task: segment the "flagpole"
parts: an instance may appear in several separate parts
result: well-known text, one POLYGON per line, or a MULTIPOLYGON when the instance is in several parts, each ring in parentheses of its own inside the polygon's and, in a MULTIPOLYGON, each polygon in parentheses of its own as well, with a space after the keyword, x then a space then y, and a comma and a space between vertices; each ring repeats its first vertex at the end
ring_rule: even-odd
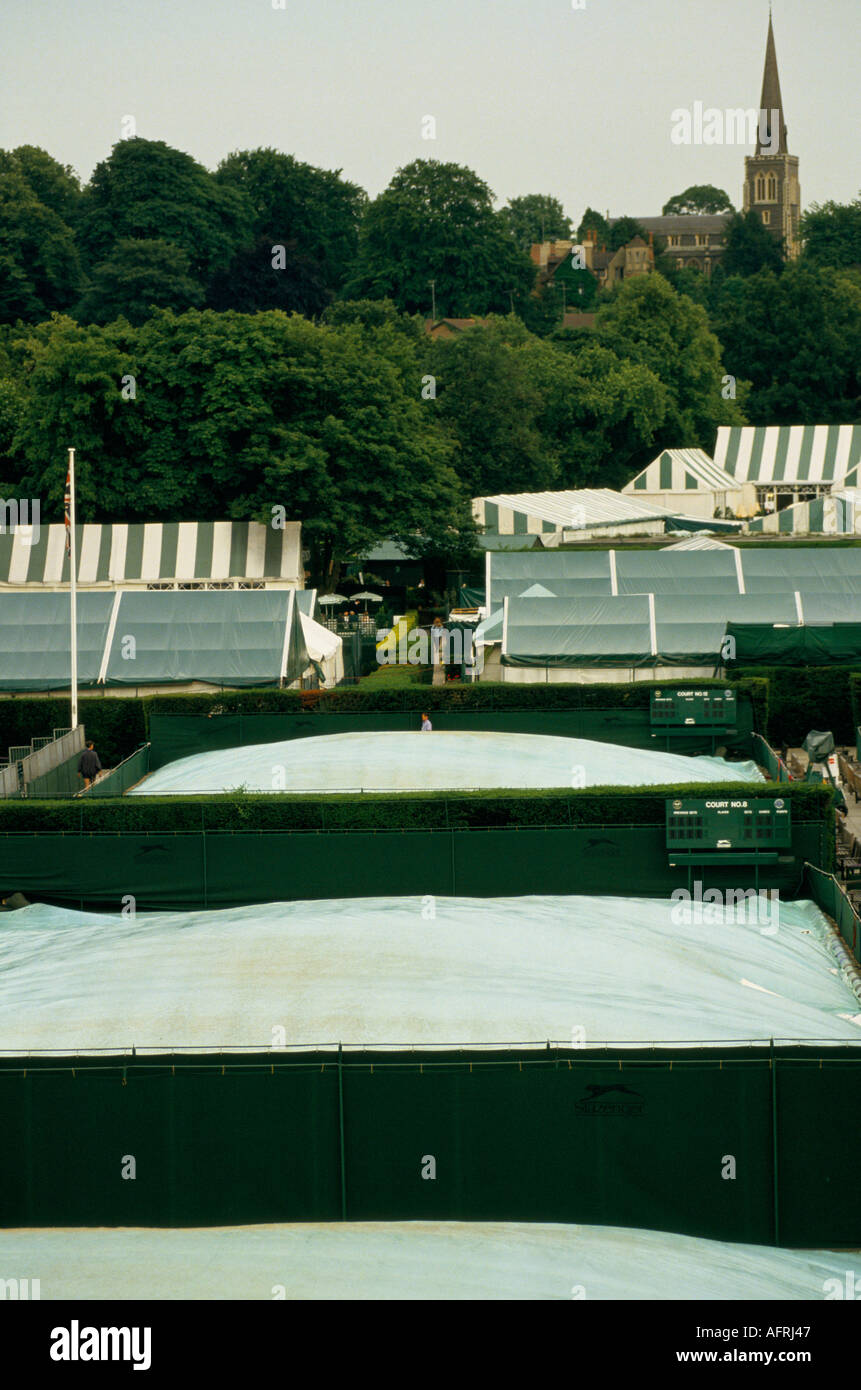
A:
POLYGON ((71 729, 76 729, 78 724, 77 670, 76 557, 74 462, 75 449, 69 447, 68 454, 69 462, 67 483, 68 487, 68 512, 70 568, 70 647, 71 665, 70 669, 71 699, 71 729))

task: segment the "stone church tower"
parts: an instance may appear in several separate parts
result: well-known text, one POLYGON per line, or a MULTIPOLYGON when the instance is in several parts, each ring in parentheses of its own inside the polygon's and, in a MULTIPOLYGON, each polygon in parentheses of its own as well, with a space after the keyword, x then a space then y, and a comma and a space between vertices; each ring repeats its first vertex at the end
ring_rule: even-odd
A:
POLYGON ((800 187, 798 177, 798 157, 788 154, 787 133, 783 111, 772 22, 770 12, 760 110, 767 114, 760 119, 765 123, 758 131, 755 156, 745 157, 744 212, 752 210, 758 213, 767 229, 777 238, 784 237, 786 257, 793 258, 799 254, 800 187), (773 130, 771 112, 777 110, 777 122, 773 130), (763 130, 767 130, 766 139, 762 139, 763 130))

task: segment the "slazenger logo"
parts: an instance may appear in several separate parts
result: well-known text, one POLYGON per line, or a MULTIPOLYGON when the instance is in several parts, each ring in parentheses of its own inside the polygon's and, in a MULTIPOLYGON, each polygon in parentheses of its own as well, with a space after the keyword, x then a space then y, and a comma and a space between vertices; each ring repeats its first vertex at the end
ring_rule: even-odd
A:
POLYGON ((645 1111, 645 1103, 642 1095, 626 1085, 606 1085, 588 1084, 585 1089, 590 1094, 575 1103, 575 1113, 586 1115, 604 1115, 608 1116, 621 1115, 629 1116, 642 1115, 645 1111))

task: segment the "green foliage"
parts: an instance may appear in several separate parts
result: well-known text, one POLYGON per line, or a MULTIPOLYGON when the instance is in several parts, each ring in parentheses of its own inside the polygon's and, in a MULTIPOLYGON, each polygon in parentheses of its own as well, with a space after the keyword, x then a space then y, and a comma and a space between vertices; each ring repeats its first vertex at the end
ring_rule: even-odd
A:
POLYGON ((234 249, 250 236, 252 212, 246 197, 238 189, 216 182, 206 169, 190 156, 163 143, 135 137, 117 143, 108 159, 98 164, 82 196, 79 217, 79 240, 92 266, 110 259, 118 241, 129 240, 167 240, 186 254, 191 276, 203 287, 213 273, 230 262, 234 249))
POLYGON ((803 244, 803 259, 807 264, 836 268, 861 268, 861 195, 850 203, 842 205, 830 200, 821 206, 815 203, 803 213, 800 222, 800 234, 803 244))
POLYGON ((88 288, 76 310, 76 317, 86 323, 108 323, 121 317, 136 325, 142 324, 156 308, 171 308, 178 311, 201 306, 204 300, 203 287, 190 273, 189 257, 182 248, 164 239, 152 238, 145 240, 121 238, 115 244, 108 258, 95 268, 88 288))
POLYGON ((501 218, 518 247, 527 253, 533 244, 549 240, 571 240, 571 223, 558 199, 549 195, 534 194, 513 198, 501 211, 501 218))
MULTIPOLYGON (((325 691, 248 690, 208 694, 155 695, 143 701, 147 722, 152 714, 210 715, 243 713, 334 714, 388 710, 421 712, 425 710, 526 712, 542 710, 649 710, 651 689, 660 682, 588 684, 570 683, 546 684, 481 683, 430 688, 408 692, 402 689, 383 688, 385 681, 368 680, 357 687, 343 687, 325 691)), ((732 682, 751 695, 758 732, 767 733, 768 681, 740 676, 732 682)), ((723 681, 698 680, 698 688, 727 684, 723 681)))
POLYGON ((37 200, 52 211, 68 225, 73 226, 80 201, 81 193, 80 181, 71 167, 62 165, 41 148, 29 145, 22 145, 13 150, 10 155, 0 151, 0 167, 15 167, 22 175, 37 200))
POLYGON ((720 214, 726 212, 732 213, 734 208, 726 192, 712 185, 694 185, 668 200, 662 209, 662 216, 696 214, 720 214))
MULTIPOLYGON (((611 787, 574 791, 519 791, 484 793, 377 795, 292 796, 286 793, 250 794, 242 792, 214 797, 152 797, 58 801, 0 801, 0 833, 12 831, 116 834, 137 832, 164 833, 210 830, 311 831, 334 830, 468 830, 580 826, 664 825, 666 799, 679 794, 677 785, 644 789, 611 787)), ((780 793, 790 801, 794 822, 828 822, 833 814, 831 789, 807 783, 781 784, 780 793)), ((750 784, 720 783, 721 795, 740 795, 747 799, 774 796, 774 784, 750 784)), ((685 796, 700 798, 715 793, 714 783, 686 785, 685 796)))
POLYGON ((576 234, 576 240, 581 243, 588 239, 588 232, 595 232, 597 236, 597 242, 598 246, 610 246, 610 226, 608 222, 599 212, 587 207, 578 226, 576 234))
POLYGON ((233 153, 220 164, 214 179, 219 187, 236 192, 252 210, 248 241, 237 248, 231 261, 216 271, 210 286, 209 301, 214 308, 253 312, 273 307, 312 315, 320 313, 343 284, 357 252, 359 223, 368 199, 359 187, 342 179, 340 171, 324 171, 270 148, 233 153), (273 268, 273 250, 284 247, 284 267, 273 268))
POLYGON ((432 304, 431 280, 435 281, 436 317, 465 317, 509 310, 511 302, 524 300, 533 287, 536 270, 525 253, 514 243, 501 216, 493 210, 493 196, 488 186, 472 171, 460 165, 430 160, 418 160, 398 170, 385 191, 369 205, 362 222, 356 267, 344 291, 349 297, 390 298, 404 311, 430 317, 432 304))
MULTIPOLYGON (((114 766, 132 753, 147 738, 143 703, 140 699, 98 698, 85 696, 79 699, 79 722, 85 726, 87 737, 93 739, 104 767, 114 766)), ((12 745, 28 745, 34 737, 49 737, 54 728, 69 728, 70 706, 69 699, 17 697, 0 699, 0 749, 5 757, 6 750, 12 745)))
POLYGON ((745 213, 737 213, 728 221, 725 232, 725 248, 721 264, 725 276, 752 276, 763 270, 770 270, 776 275, 780 274, 784 266, 783 242, 766 229, 757 213, 751 210, 745 213))
POLYGON ((638 236, 648 244, 648 234, 640 222, 631 217, 625 216, 614 220, 609 232, 609 238, 607 244, 608 250, 615 252, 638 236))
POLYGON ((766 681, 768 690, 768 740, 774 746, 800 747, 806 734, 813 728, 831 731, 837 742, 854 746, 856 737, 853 710, 853 683, 861 679, 851 668, 834 666, 812 667, 762 667, 742 666, 737 673, 745 681, 757 679, 766 681))
POLYGON ((65 309, 77 298, 82 280, 82 271, 73 233, 56 211, 39 200, 15 157, 0 153, 0 323, 14 323, 17 319, 32 320, 43 318, 52 312, 65 309))
POLYGON ((712 316, 713 327, 723 345, 725 363, 732 373, 753 383, 745 409, 752 423, 785 424, 857 421, 861 404, 861 283, 854 273, 810 265, 805 260, 787 265, 779 276, 767 270, 745 279, 737 276, 722 281, 712 316))
POLYGON ((667 390, 666 411, 659 434, 654 441, 659 447, 713 446, 716 424, 745 423, 738 401, 724 400, 720 394, 724 373, 720 342, 710 330, 705 310, 683 295, 678 295, 662 276, 653 274, 625 280, 614 291, 609 301, 598 308, 595 330, 596 340, 618 356, 648 368, 667 390))
POLYGON ((436 345, 435 369, 439 384, 439 415, 457 443, 457 472, 473 495, 623 484, 634 458, 652 443, 666 416, 668 396, 656 374, 644 365, 629 361, 600 343, 564 334, 548 343, 528 333, 522 324, 510 317, 436 345))
POLYGON ((136 331, 121 321, 99 331, 59 319, 35 329, 28 340, 31 389, 16 442, 26 486, 36 489, 31 495, 61 497, 65 445, 73 437, 79 450, 79 505, 86 520, 254 518, 270 520, 272 505, 283 504, 290 518, 301 520, 319 573, 328 573, 336 560, 391 538, 422 533, 441 542, 469 526, 468 501, 451 467, 453 445, 435 423, 434 403, 422 400, 418 339, 390 323, 371 328, 358 323, 322 328, 275 311, 249 316, 234 313, 157 311, 136 331), (136 400, 123 400, 119 385, 124 374, 136 376, 136 400))
POLYGON ((436 344, 434 360, 439 392, 438 413, 456 443, 458 473, 471 495, 548 489, 558 483, 558 464, 542 433, 538 422, 544 403, 537 374, 537 355, 553 350, 545 347, 517 320, 510 317, 436 344))

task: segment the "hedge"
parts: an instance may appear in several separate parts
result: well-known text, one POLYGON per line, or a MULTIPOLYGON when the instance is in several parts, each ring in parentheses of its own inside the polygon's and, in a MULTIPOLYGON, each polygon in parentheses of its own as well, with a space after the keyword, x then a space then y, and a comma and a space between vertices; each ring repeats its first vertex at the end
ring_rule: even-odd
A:
MULTIPOLYGON (((425 710, 516 711, 626 708, 648 710, 652 688, 665 688, 670 682, 652 682, 591 684, 503 683, 483 682, 463 685, 381 688, 369 685, 312 691, 247 690, 212 694, 159 695, 145 698, 146 713, 210 714, 215 711, 229 713, 338 713, 392 710, 421 712, 425 710)), ((768 705, 767 682, 739 678, 732 683, 750 691, 758 731, 766 732, 768 705)), ((726 685, 727 681, 696 680, 697 688, 726 685)))
POLYGON ((644 788, 591 788, 580 791, 529 791, 454 793, 445 797, 435 792, 392 796, 369 794, 302 797, 279 793, 201 797, 151 797, 64 801, 0 801, 0 833, 12 831, 55 833, 156 833, 209 830, 359 830, 456 829, 574 825, 663 825, 667 797, 737 796, 751 799, 779 794, 792 801, 793 818, 798 821, 828 821, 834 796, 829 786, 801 783, 786 784, 708 783, 644 788))
MULTIPOLYGON (((79 721, 85 726, 87 737, 92 738, 104 767, 114 766, 126 757, 146 739, 145 713, 142 699, 105 696, 79 698, 79 721)), ((68 728, 70 724, 70 702, 68 698, 23 696, 0 697, 0 750, 4 757, 10 745, 28 745, 34 737, 49 737, 54 728, 68 728)))
MULTIPOLYGON (((445 710, 526 712, 538 710, 614 709, 648 710, 652 688, 667 686, 667 682, 587 684, 529 684, 483 683, 441 687, 381 683, 316 691, 258 689, 127 698, 113 696, 81 698, 78 713, 105 766, 115 766, 146 740, 150 714, 276 713, 321 715, 392 710, 416 712, 445 710)), ((0 749, 15 743, 29 743, 33 736, 50 733, 52 728, 69 726, 69 700, 22 697, 0 699, 0 749)), ((739 675, 732 682, 751 694, 756 730, 767 736, 769 729, 769 690, 767 680, 739 675)), ((725 681, 697 680, 697 687, 724 685, 725 681)))
POLYGON ((810 729, 830 730, 838 743, 854 745, 856 736, 853 709, 852 682, 861 678, 852 667, 831 666, 815 667, 745 667, 738 669, 739 682, 746 685, 750 680, 766 680, 768 695, 768 737, 771 744, 799 747, 810 729))

